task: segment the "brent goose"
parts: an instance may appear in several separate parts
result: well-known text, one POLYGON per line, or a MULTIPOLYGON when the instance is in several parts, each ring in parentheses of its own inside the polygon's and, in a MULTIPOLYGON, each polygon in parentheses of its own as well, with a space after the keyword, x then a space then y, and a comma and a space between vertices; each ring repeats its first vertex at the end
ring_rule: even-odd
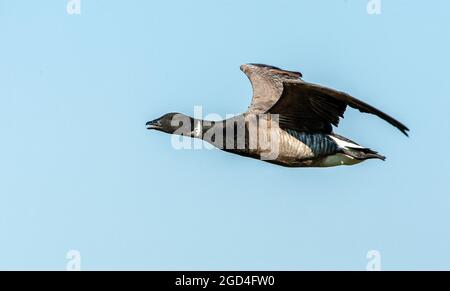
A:
POLYGON ((377 109, 345 93, 303 81, 301 72, 286 71, 277 67, 261 64, 244 64, 240 68, 250 80, 253 88, 253 97, 247 112, 225 120, 217 121, 208 121, 194 118, 178 113, 170 113, 147 123, 147 129, 153 129, 173 134, 203 139, 221 150, 245 156, 288 167, 326 167, 356 164, 368 159, 378 159, 385 160, 385 157, 370 149, 332 132, 332 125, 337 126, 346 109, 347 105, 362 112, 374 114, 396 127, 407 136, 408 128, 398 121, 377 109))

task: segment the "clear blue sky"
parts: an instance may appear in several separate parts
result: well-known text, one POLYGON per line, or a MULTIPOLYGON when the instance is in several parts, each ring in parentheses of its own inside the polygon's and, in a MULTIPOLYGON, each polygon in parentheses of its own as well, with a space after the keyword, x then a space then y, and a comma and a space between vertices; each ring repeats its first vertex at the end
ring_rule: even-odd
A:
POLYGON ((409 269, 450 269, 450 157, 450 97, 449 66, 450 37, 449 1, 382 1, 382 14, 370 16, 366 11, 367 0, 343 1, 265 1, 257 0, 237 1, 129 1, 81 0, 81 15, 67 15, 65 1, 0 1, 0 178, 0 269, 66 269, 68 250, 81 251, 81 269, 172 269, 243 270, 366 269, 368 250, 379 250, 384 270, 409 269), (356 166, 325 169, 288 169, 214 150, 173 150, 169 135, 145 130, 145 122, 171 111, 193 114, 193 105, 202 105, 205 113, 238 113, 245 111, 250 101, 251 86, 238 67, 246 62, 261 62, 303 72, 306 80, 343 90, 388 112, 410 127, 412 136, 408 138, 382 120, 350 110, 336 131, 386 155, 387 161, 370 161, 356 166))

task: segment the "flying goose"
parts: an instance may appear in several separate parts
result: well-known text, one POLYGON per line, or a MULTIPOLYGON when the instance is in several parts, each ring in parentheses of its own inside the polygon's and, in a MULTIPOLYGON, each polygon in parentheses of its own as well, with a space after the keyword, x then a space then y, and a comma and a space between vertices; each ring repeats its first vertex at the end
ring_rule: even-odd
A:
POLYGON ((343 165, 353 165, 369 159, 378 159, 385 160, 385 157, 370 149, 337 134, 333 133, 333 125, 337 127, 340 119, 348 106, 357 109, 361 112, 374 114, 396 127, 407 136, 409 129, 397 120, 370 105, 342 92, 304 81, 301 72, 283 70, 277 67, 261 64, 245 64, 240 67, 252 84, 253 96, 250 106, 245 113, 222 121, 208 121, 194 118, 178 113, 169 113, 146 124, 147 129, 153 129, 168 133, 203 139, 219 149, 236 154, 257 159, 287 167, 329 167, 343 165))

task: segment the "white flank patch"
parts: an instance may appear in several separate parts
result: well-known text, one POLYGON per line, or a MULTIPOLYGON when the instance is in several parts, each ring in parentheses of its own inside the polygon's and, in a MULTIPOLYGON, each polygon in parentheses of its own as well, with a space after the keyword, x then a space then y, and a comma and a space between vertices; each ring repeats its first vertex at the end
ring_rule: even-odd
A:
POLYGON ((362 160, 358 160, 354 158, 344 154, 337 154, 335 155, 326 157, 326 159, 322 162, 321 167, 331 167, 345 165, 354 165, 359 163, 363 161, 362 160))
POLYGON ((340 139, 334 136, 330 135, 327 135, 331 138, 336 142, 339 147, 344 148, 359 148, 361 149, 365 147, 363 147, 354 143, 348 142, 340 139))

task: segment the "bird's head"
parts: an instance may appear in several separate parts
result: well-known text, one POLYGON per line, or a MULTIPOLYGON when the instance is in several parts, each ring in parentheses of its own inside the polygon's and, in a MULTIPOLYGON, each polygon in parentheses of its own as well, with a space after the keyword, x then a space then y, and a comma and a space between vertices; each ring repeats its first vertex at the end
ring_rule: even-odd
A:
POLYGON ((146 123, 146 128, 150 130, 152 129, 160 131, 171 134, 188 135, 190 134, 192 130, 193 118, 180 113, 167 113, 161 117, 146 123))

